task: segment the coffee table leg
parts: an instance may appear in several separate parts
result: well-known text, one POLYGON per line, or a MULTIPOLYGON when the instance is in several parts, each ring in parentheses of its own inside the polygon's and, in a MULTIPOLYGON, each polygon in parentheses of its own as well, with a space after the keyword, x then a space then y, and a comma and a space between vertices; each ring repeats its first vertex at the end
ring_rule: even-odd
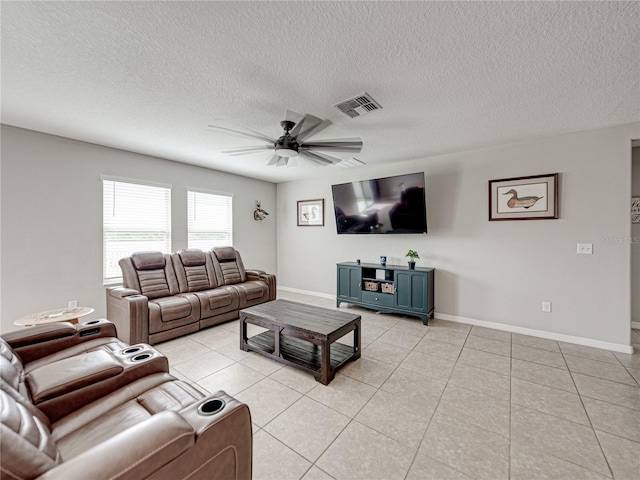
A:
POLYGON ((361 320, 358 320, 354 329, 354 350, 353 361, 361 357, 361 320))
POLYGON ((248 351, 249 350, 247 344, 248 339, 247 336, 247 327, 246 316, 242 314, 240 314, 240 349, 244 351, 248 351))
POLYGON ((322 350, 321 369, 321 383, 327 386, 333 377, 331 374, 330 348, 329 342, 323 342, 321 345, 322 350))

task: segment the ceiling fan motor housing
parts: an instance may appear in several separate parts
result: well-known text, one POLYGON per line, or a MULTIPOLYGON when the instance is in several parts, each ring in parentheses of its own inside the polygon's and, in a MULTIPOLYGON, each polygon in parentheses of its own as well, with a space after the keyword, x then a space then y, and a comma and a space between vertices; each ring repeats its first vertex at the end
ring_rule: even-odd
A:
POLYGON ((287 157, 288 158, 297 156, 299 149, 299 145, 295 138, 290 136, 289 131, 295 126, 295 122, 284 120, 280 122, 282 127, 285 131, 285 134, 278 139, 275 144, 275 149, 277 154, 283 157, 287 157))

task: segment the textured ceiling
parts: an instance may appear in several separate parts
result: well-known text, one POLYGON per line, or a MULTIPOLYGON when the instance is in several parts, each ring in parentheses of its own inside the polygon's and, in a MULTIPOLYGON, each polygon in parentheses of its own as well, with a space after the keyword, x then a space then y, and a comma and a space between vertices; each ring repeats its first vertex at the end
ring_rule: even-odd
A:
POLYGON ((295 168, 267 167, 268 153, 230 158, 219 151, 258 143, 208 129, 207 124, 244 126, 276 138, 281 132, 279 122, 287 109, 314 114, 334 123, 315 138, 362 137, 365 146, 357 157, 368 164, 398 162, 469 149, 640 121, 640 2, 76 2, 1 2, 2 123, 277 182, 313 176, 336 170, 303 164, 295 168), (337 111, 332 104, 366 91, 384 107, 380 110, 352 120, 337 111))

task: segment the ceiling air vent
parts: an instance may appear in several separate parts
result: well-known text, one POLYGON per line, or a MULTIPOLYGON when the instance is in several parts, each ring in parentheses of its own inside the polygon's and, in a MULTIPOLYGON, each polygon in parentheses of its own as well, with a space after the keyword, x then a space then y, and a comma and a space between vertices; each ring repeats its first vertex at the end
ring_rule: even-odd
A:
POLYGON ((381 109, 382 107, 366 93, 361 94, 333 105, 336 108, 348 116, 352 118, 364 115, 375 110, 381 109))
POLYGON ((345 168, 351 168, 363 165, 365 165, 366 164, 362 161, 355 158, 351 158, 349 159, 344 159, 340 162, 334 165, 338 166, 336 167, 345 168))

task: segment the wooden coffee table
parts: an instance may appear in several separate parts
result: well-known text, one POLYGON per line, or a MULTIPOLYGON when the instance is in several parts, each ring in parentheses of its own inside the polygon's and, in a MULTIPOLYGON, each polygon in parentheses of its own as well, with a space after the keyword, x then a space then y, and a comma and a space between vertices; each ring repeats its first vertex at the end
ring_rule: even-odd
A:
POLYGON ((312 374, 320 382, 326 385, 335 377, 335 373, 349 361, 358 359, 361 355, 361 316, 285 300, 276 300, 248 308, 240 310, 240 348, 245 351, 252 351, 288 365, 300 368, 312 374), (251 337, 247 337, 247 324, 253 324, 270 330, 251 337), (353 347, 335 342, 353 330, 353 347))

